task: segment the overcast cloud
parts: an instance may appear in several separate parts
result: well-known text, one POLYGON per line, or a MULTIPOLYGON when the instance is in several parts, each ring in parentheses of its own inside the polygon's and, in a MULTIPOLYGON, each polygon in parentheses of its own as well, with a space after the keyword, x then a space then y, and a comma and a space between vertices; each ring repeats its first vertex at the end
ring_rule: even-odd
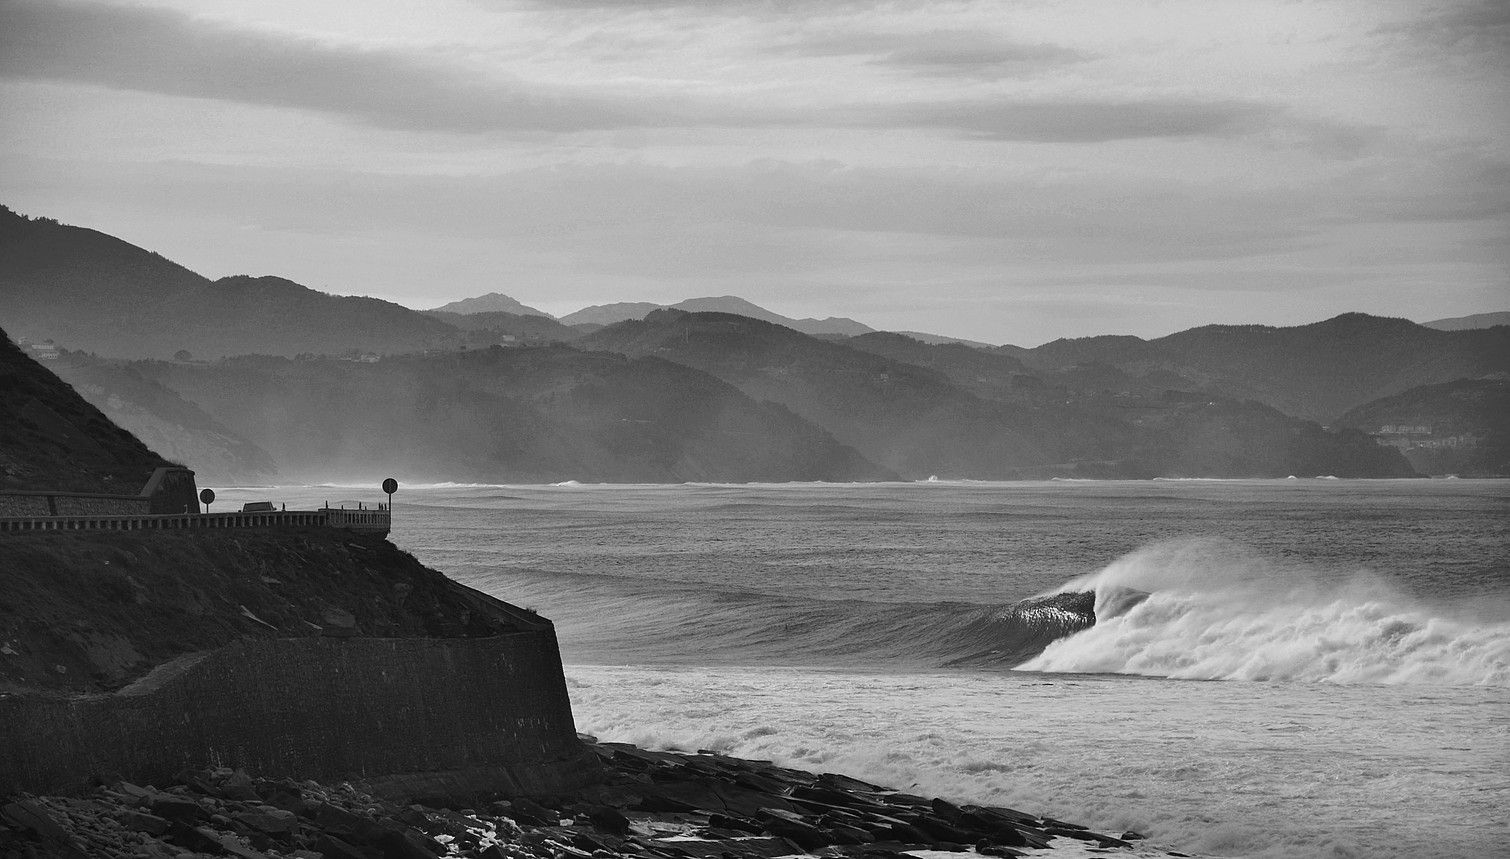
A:
POLYGON ((228 0, 86 3, 23 0, 0 4, 0 202, 121 236, 209 275, 276 273, 333 292, 371 294, 423 308, 493 290, 561 314, 589 304, 734 293, 792 316, 848 315, 873 325, 1024 344, 1095 333, 1155 335, 1206 322, 1300 323, 1352 310, 1427 319, 1510 307, 1509 17, 1504 3, 1264 2, 963 4, 582 2, 235 2, 228 0))

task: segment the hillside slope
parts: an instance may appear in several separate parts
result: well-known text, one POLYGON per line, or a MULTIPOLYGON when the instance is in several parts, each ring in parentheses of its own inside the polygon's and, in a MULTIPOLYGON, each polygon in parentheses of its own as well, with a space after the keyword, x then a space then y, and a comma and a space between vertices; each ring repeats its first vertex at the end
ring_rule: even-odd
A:
POLYGON ((90 691, 117 688, 176 656, 224 645, 239 638, 319 636, 329 629, 344 635, 466 637, 493 635, 513 627, 477 608, 465 590, 382 539, 356 538, 333 529, 313 528, 296 530, 89 532, 46 535, 0 534, 0 555, 7 579, 0 601, 0 641, 10 652, 0 659, 0 689, 37 688, 90 691))
POLYGON ((331 296, 281 278, 236 276, 211 281, 159 255, 93 230, 63 225, 49 219, 29 219, 0 206, 0 314, 12 336, 37 341, 52 339, 65 347, 125 358, 167 358, 184 349, 198 358, 240 354, 341 354, 349 351, 400 352, 461 343, 459 332, 448 324, 390 302, 370 298, 331 296))
POLYGON ((563 324, 548 316, 498 311, 481 311, 462 313, 432 310, 424 311, 425 315, 445 323, 466 333, 465 342, 474 347, 484 347, 498 343, 509 342, 506 338, 511 338, 520 343, 537 345, 574 340, 581 335, 581 331, 563 324))
POLYGON ((859 480, 883 478, 890 474, 783 407, 754 401, 726 383, 674 363, 555 347, 495 349, 390 358, 374 364, 324 359, 239 358, 207 365, 145 362, 133 365, 137 371, 173 390, 271 453, 285 477, 308 479, 365 478, 384 472, 403 478, 512 482, 625 482, 859 480))
POLYGON ((1510 311, 1501 311, 1458 317, 1441 319, 1420 323, 1426 327, 1446 331, 1482 328, 1504 325, 1510 325, 1510 311))
POLYGON ((1112 366, 1135 377, 1156 373, 1179 378, 1178 389, 1209 392, 1240 399, 1255 399, 1288 414, 1325 422, 1360 404, 1416 386, 1510 371, 1510 327, 1457 331, 1437 331, 1409 321, 1351 313, 1313 324, 1286 328, 1263 326, 1203 326, 1149 341, 1124 336, 1055 341, 1025 352, 1027 363, 1044 370, 1064 370, 1079 364, 1095 363, 1112 366))
POLYGON ((1097 440, 1095 422, 1077 427, 1060 425, 1051 414, 980 400, 931 370, 817 339, 788 328, 742 316, 662 310, 641 321, 625 322, 586 336, 577 345, 633 355, 658 355, 729 381, 754 398, 778 402, 827 429, 871 459, 910 478, 941 477, 1001 478, 1015 476, 1021 468, 1062 462, 1071 457, 1077 440, 1092 448, 1097 440))
POLYGON ((117 426, 66 383, 26 355, 0 331, 0 429, 0 489, 21 490, 51 489, 136 495, 156 468, 170 463, 126 431, 117 426))
POLYGON ((1356 407, 1339 418, 1337 424, 1372 433, 1398 447, 1416 469, 1426 474, 1492 477, 1510 477, 1510 380, 1502 379, 1461 380, 1435 385, 1421 386, 1356 407))
POLYGON ((277 464, 267 452, 232 429, 213 419, 195 404, 123 364, 75 352, 65 352, 46 365, 115 424, 178 462, 187 463, 195 472, 200 483, 259 483, 269 481, 277 472, 277 464))
POLYGON ((1381 449, 1362 433, 1336 434, 1263 405, 1216 396, 1135 398, 1087 396, 1068 390, 1057 380, 1027 373, 1018 358, 954 344, 931 345, 894 334, 871 334, 838 342, 817 339, 786 328, 738 316, 657 311, 641 322, 620 323, 581 339, 579 346, 640 355, 657 355, 692 366, 733 383, 752 396, 780 402, 826 428, 868 457, 908 477, 1033 478, 1056 476, 1115 477, 1192 476, 1271 477, 1305 473, 1356 476, 1409 476, 1414 473, 1396 452, 1381 449))

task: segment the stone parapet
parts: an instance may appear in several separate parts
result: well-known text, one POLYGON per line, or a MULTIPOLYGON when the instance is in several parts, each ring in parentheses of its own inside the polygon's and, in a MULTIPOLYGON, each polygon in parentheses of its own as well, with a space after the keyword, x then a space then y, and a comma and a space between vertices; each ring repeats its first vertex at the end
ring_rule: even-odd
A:
MULTIPOLYGON (((312 511, 279 511, 171 514, 147 514, 145 499, 127 498, 123 500, 138 502, 139 510, 64 515, 60 509, 58 514, 40 513, 9 513, 0 505, 0 532, 108 530, 158 530, 303 527, 335 527, 366 534, 385 535, 390 531, 391 513, 388 509, 360 510, 323 509, 312 511)), ((44 494, 40 503, 46 504, 49 497, 44 494)), ((37 502, 32 502, 30 509, 36 509, 37 502)))

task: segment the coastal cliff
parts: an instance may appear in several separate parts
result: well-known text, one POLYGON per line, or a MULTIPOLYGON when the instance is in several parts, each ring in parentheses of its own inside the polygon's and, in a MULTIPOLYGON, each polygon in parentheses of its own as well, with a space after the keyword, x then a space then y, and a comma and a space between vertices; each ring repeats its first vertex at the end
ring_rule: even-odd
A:
MULTIPOLYGON (((288 527, 248 517, 193 530, 38 530, 0 535, 0 797, 22 791, 78 793, 111 778, 164 784, 185 767, 231 766, 275 778, 382 779, 417 790, 447 785, 508 792, 552 792, 594 780, 598 767, 576 737, 553 625, 543 617, 455 583, 378 536, 330 526, 288 527)), ((4 484, 13 493, 131 491, 165 462, 7 341, 0 362, 4 484)), ((64 518, 44 508, 27 519, 64 518)), ((132 511, 137 521, 155 514, 132 511)))

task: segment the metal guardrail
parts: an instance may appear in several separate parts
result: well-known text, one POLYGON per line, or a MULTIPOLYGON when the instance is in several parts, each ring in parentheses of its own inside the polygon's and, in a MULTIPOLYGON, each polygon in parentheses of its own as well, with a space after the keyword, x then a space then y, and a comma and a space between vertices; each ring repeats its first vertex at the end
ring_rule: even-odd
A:
POLYGON ((306 527, 335 527, 362 533, 387 534, 391 526, 391 512, 388 508, 353 510, 323 508, 315 511, 278 511, 187 514, 92 515, 16 517, 0 517, 0 533, 46 531, 214 530, 227 529, 306 527))

